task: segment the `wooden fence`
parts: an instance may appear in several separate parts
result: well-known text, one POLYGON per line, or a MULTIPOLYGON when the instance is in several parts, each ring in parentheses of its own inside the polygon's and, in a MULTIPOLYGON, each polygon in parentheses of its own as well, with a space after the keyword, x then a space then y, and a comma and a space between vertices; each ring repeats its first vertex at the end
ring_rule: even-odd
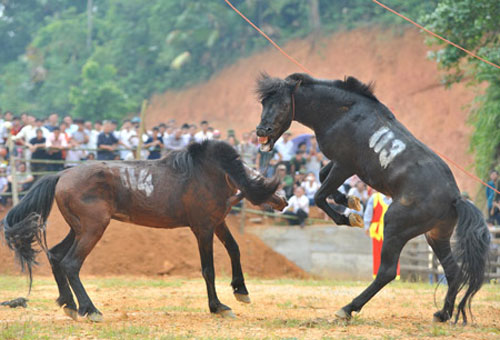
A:
MULTIPOLYGON (((412 281, 425 281, 436 282, 444 276, 443 268, 442 268, 423 235, 422 235, 408 242, 403 251, 400 258, 401 272, 401 278, 412 281)), ((490 250, 486 276, 487 281, 500 279, 500 227, 490 229, 492 236, 492 245, 490 250)))

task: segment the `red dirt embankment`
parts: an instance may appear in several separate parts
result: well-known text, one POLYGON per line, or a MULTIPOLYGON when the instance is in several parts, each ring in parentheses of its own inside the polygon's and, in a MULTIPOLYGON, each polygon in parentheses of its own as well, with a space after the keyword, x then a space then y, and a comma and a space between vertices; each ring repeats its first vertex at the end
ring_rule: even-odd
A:
MULTIPOLYGON (((414 135, 426 144, 467 168, 471 169, 473 158, 467 151, 471 129, 466 123, 468 112, 462 108, 474 98, 474 89, 458 84, 448 90, 440 83, 440 75, 435 62, 427 59, 428 46, 424 45, 424 36, 414 29, 395 28, 391 30, 365 29, 335 34, 315 43, 315 48, 311 49, 310 41, 298 40, 282 47, 320 78, 340 79, 347 75, 352 75, 365 82, 376 81, 375 95, 389 107, 414 135)), ((238 134, 254 129, 259 122, 261 107, 254 94, 255 80, 262 70, 273 76, 284 77, 300 70, 272 47, 264 52, 242 59, 214 76, 207 82, 182 91, 170 91, 153 97, 147 113, 147 122, 152 125, 175 117, 178 123, 199 121, 207 118, 214 127, 222 129, 224 137, 226 128, 234 128, 238 134)), ((476 182, 450 165, 456 177, 460 188, 472 192, 478 187, 476 182)), ((295 133, 308 132, 306 128, 294 122, 291 130, 295 133)))
MULTIPOLYGON (((201 269, 197 243, 195 238, 189 228, 183 228, 171 230, 147 228, 117 221, 112 221, 108 227, 102 239, 88 257, 82 268, 82 274, 99 275, 157 275, 161 273, 175 276, 200 277, 201 269)), ((257 237, 249 233, 241 234, 236 230, 240 219, 233 216, 228 216, 227 221, 232 233, 240 247, 242 265, 244 273, 252 277, 271 278, 287 277, 300 278, 309 277, 304 271, 267 246, 257 237)), ((54 245, 63 239, 69 231, 69 227, 64 220, 55 203, 48 221, 47 236, 49 246, 54 245)), ((217 239, 214 243, 214 261, 217 273, 231 276, 231 267, 229 258, 222 244, 217 239)), ((19 273, 19 267, 8 247, 3 244, 0 248, 0 274, 14 274, 19 273)), ((45 255, 41 252, 37 258, 41 264, 35 270, 35 274, 51 275, 51 270, 45 255)))

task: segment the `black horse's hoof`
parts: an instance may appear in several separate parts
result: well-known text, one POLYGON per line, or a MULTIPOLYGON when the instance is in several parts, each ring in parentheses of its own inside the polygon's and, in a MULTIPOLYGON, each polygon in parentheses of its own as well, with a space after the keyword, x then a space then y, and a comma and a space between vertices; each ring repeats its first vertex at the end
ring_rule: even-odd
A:
POLYGON ((63 309, 64 313, 72 319, 76 321, 78 318, 78 314, 77 310, 67 307, 63 307, 63 309))
POLYGON ((248 304, 252 303, 251 302, 251 301, 248 294, 244 294, 234 293, 234 295, 237 301, 248 304))
POLYGON ((228 306, 221 304, 221 305, 217 307, 217 309, 214 314, 223 317, 221 318, 236 319, 236 317, 232 310, 228 306))
POLYGON ((347 321, 351 319, 352 318, 351 313, 352 312, 348 312, 343 308, 342 308, 336 312, 335 315, 338 319, 345 320, 347 321))
POLYGON ((355 213, 350 213, 348 219, 349 217, 349 223, 351 227, 358 227, 362 228, 364 227, 364 223, 363 218, 359 215, 355 213))
POLYGON ((442 323, 447 321, 451 318, 450 317, 447 313, 443 313, 442 311, 437 311, 439 312, 434 313, 433 318, 433 322, 438 322, 442 323))
POLYGON ((92 312, 87 315, 88 320, 92 322, 102 322, 103 320, 103 315, 101 313, 97 312, 92 312))

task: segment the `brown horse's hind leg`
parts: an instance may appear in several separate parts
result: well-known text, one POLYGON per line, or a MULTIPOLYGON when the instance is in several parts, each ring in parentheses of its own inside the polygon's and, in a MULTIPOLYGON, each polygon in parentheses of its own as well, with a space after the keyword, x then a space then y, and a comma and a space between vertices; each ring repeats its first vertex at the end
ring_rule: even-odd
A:
POLYGON ((63 215, 75 233, 75 239, 69 250, 60 263, 61 267, 64 271, 73 290, 78 300, 79 305, 78 312, 79 316, 86 316, 92 321, 98 322, 102 320, 102 314, 93 304, 84 288, 79 276, 80 269, 84 261, 88 255, 102 236, 110 220, 110 210, 106 203, 102 201, 94 202, 91 204, 86 204, 79 201, 68 204, 60 204, 58 199, 58 204, 63 215), (78 214, 74 213, 78 210, 78 214))
POLYGON ((442 309, 434 314, 434 321, 441 322, 447 321, 452 317, 455 301, 459 288, 456 279, 460 272, 459 267, 451 251, 450 238, 440 239, 435 239, 430 235, 426 233, 426 238, 441 264, 445 273, 448 284, 448 290, 445 299, 444 305, 442 309))
POLYGON ((66 314, 75 320, 77 316, 77 307, 72 294, 66 275, 62 269, 60 263, 73 243, 75 235, 72 229, 70 231, 63 241, 50 249, 48 255, 53 274, 57 283, 59 292, 59 296, 56 300, 59 306, 63 307, 66 314))
POLYGON ((247 289, 245 285, 244 278, 242 271, 240 259, 240 253, 238 245, 232 235, 225 222, 224 222, 216 227, 215 231, 216 235, 225 247, 229 255, 231 260, 232 272, 232 280, 231 284, 235 298, 239 301, 245 303, 250 303, 250 298, 249 298, 247 289))
POLYGON ((205 226, 205 227, 197 225, 198 226, 190 226, 197 239, 201 260, 202 274, 206 283, 209 302, 209 306, 210 312, 225 317, 235 317, 230 308, 220 302, 217 296, 215 286, 215 275, 213 259, 213 228, 205 226))

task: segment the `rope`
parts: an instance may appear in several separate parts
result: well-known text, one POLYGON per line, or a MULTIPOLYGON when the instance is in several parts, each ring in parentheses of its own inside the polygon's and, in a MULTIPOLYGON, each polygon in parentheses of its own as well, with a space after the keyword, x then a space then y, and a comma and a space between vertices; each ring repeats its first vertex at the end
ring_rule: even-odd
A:
POLYGON ((256 30, 266 39, 280 52, 287 58, 296 65, 300 68, 307 73, 311 74, 313 73, 295 59, 289 55, 281 48, 266 34, 237 9, 229 0, 224 0, 231 8, 256 30))
POLYGON ((500 66, 483 58, 464 48, 455 43, 452 42, 433 32, 427 29, 405 16, 399 13, 385 5, 376 0, 372 0, 373 2, 403 19, 407 21, 431 35, 457 48, 463 51, 473 57, 490 65, 500 69, 500 66))

